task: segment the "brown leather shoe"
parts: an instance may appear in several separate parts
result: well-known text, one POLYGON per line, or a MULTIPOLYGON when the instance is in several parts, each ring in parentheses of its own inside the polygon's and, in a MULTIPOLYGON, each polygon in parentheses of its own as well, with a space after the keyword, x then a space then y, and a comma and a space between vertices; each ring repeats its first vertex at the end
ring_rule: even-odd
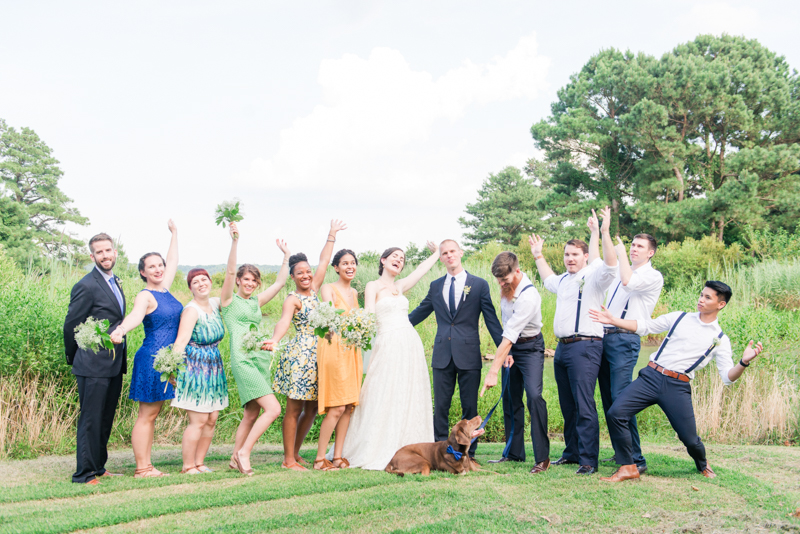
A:
POLYGON ((707 478, 715 478, 716 476, 715 472, 714 472, 711 467, 708 463, 706 467, 702 472, 702 474, 707 478))
POLYGON ((86 482, 87 485, 100 485, 100 481, 96 478, 86 482))
POLYGON ((599 478, 601 481, 616 482, 620 482, 625 480, 634 479, 638 479, 640 476, 637 466, 634 464, 626 465, 620 466, 618 470, 610 477, 599 478))
POLYGON ((548 458, 547 460, 537 463, 536 463, 529 473, 533 474, 537 474, 541 473, 545 471, 549 468, 550 464, 550 460, 548 458))

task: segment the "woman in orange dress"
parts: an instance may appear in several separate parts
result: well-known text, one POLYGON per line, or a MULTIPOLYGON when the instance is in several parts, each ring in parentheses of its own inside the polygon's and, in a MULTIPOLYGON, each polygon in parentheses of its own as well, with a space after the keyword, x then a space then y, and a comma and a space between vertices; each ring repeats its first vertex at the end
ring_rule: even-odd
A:
MULTIPOLYGON (((341 343, 339 336, 333 335, 329 341, 320 338, 317 347, 318 382, 318 412, 327 414, 321 425, 317 454, 313 468, 320 470, 330 470, 349 466, 347 460, 342 458, 342 450, 353 407, 358 404, 363 373, 361 351, 357 348, 349 348, 341 343), (336 433, 332 462, 324 458, 334 429, 336 433)), ((347 248, 337 252, 333 258, 332 265, 340 277, 336 282, 322 286, 320 291, 323 302, 333 302, 334 307, 347 313, 359 307, 356 290, 350 286, 355 276, 358 262, 355 253, 347 248)))

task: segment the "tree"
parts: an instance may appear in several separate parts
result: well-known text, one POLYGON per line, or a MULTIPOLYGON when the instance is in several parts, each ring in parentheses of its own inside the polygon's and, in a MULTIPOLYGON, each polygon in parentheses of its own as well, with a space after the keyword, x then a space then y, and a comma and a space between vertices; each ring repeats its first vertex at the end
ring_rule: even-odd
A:
POLYGON ((495 174, 491 174, 483 183, 476 202, 466 206, 465 211, 471 218, 459 217, 459 224, 470 231, 464 235, 467 245, 477 248, 491 241, 516 246, 522 236, 541 229, 545 224, 541 219, 541 211, 536 208, 544 194, 531 178, 524 176, 519 169, 510 166, 495 174))
POLYGON ((0 195, 0 242, 6 255, 12 259, 19 265, 27 264, 30 260, 35 259, 39 256, 39 252, 33 242, 29 222, 29 218, 25 206, 14 201, 9 197, 0 195))
POLYGON ((42 253, 52 258, 63 259, 77 256, 84 244, 63 228, 67 222, 81 225, 88 225, 88 219, 80 215, 79 211, 70 205, 72 200, 59 189, 58 182, 63 174, 51 150, 32 129, 24 128, 18 131, 8 126, 4 120, 0 119, 0 177, 3 187, 0 191, 0 196, 10 199, 25 210, 28 220, 29 237, 42 253))

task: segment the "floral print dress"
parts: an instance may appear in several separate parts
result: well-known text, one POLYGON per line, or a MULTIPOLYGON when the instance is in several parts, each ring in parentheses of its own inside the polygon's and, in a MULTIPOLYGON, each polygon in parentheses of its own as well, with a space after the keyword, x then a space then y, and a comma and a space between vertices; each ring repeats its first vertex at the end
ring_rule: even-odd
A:
POLYGON ((317 365, 317 337, 309 323, 309 314, 319 303, 317 295, 312 289, 311 296, 304 296, 294 292, 289 293, 299 299, 301 303, 301 309, 295 313, 292 321, 297 333, 281 353, 272 388, 277 392, 285 395, 289 398, 297 400, 317 400, 318 390, 317 365))

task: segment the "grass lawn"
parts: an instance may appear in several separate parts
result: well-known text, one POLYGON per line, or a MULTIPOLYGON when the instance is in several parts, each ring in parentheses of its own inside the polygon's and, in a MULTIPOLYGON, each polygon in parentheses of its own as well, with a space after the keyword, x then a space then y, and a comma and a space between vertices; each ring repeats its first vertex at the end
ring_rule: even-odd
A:
MULTIPOLYGON (((158 479, 135 480, 131 451, 113 451, 108 467, 126 475, 93 487, 69 483, 75 457, 68 456, 1 462, 0 532, 62 532, 85 530, 104 532, 363 532, 549 532, 580 531, 607 532, 800 532, 800 518, 788 516, 800 506, 800 448, 785 447, 709 445, 709 459, 719 477, 709 481, 697 472, 679 442, 644 443, 650 471, 640 480, 618 484, 602 483, 597 476, 577 477, 572 466, 554 467, 540 476, 528 475, 532 463, 490 466, 484 462, 500 455, 502 444, 484 444, 478 448, 478 459, 492 471, 459 476, 444 475, 398 477, 381 472, 368 472, 355 469, 328 473, 314 472, 301 473, 280 469, 281 450, 272 444, 260 447, 252 458, 256 475, 248 478, 226 468, 231 446, 214 447, 207 463, 215 472, 211 474, 180 476, 180 449, 173 447, 154 451, 154 464, 174 475, 158 479)), ((557 457, 564 445, 555 441, 550 456, 557 457)), ((614 465, 601 465, 601 476, 611 475, 614 465)), ((602 443, 601 458, 612 454, 608 443, 602 443)), ((311 447, 302 450, 305 459, 314 459, 311 447)))

